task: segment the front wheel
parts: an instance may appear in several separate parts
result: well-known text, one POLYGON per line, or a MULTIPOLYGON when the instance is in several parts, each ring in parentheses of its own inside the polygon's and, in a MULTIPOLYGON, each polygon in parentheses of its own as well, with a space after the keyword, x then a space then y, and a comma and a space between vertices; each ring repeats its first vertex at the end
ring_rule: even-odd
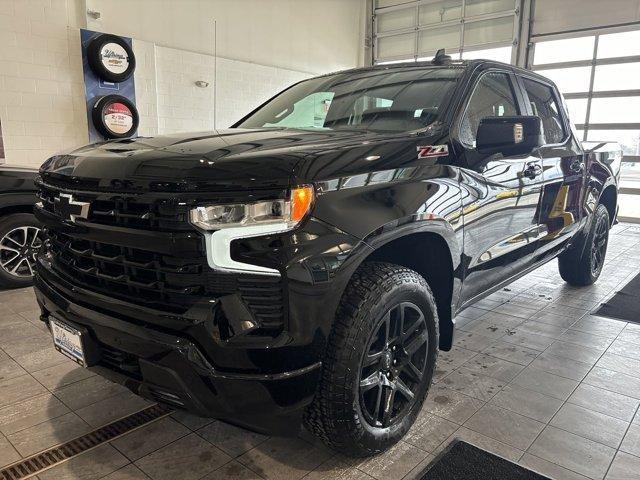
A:
POLYGON ((610 224, 610 219, 608 211, 605 206, 601 204, 596 209, 591 223, 583 238, 558 257, 559 271, 562 278, 571 285, 578 286, 585 286, 593 284, 599 277, 603 269, 608 244, 610 224))
POLYGON ((306 415, 306 427, 331 447, 347 455, 359 457, 372 455, 388 449, 402 438, 414 422, 431 383, 438 353, 438 319, 435 301, 429 286, 423 277, 408 268, 381 262, 367 262, 356 271, 343 296, 329 341, 323 364, 322 376, 315 398, 306 415))
POLYGON ((36 255, 41 245, 40 226, 33 214, 17 213, 0 218, 0 287, 13 288, 25 287, 32 285, 36 255))

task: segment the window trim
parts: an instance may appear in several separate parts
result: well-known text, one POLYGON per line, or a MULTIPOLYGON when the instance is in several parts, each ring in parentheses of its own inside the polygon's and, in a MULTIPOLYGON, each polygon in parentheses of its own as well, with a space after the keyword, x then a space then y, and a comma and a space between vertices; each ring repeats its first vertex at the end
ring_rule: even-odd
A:
POLYGON ((520 86, 527 111, 530 115, 534 115, 530 105, 530 99, 523 80, 526 79, 546 86, 551 89, 554 100, 559 108, 559 112, 562 120, 563 133, 564 135, 561 141, 556 143, 545 143, 542 147, 556 147, 564 145, 570 139, 573 134, 573 130, 570 125, 568 113, 566 110, 566 106, 559 95, 559 91, 553 82, 545 79, 539 78, 523 73, 517 72, 515 75, 520 85, 520 86))
POLYGON ((522 115, 523 105, 523 100, 519 92, 520 86, 517 81, 512 70, 496 68, 490 68, 480 73, 474 81, 469 94, 464 100, 464 102, 457 115, 452 128, 452 136, 464 149, 474 151, 477 149, 473 145, 469 145, 462 140, 460 134, 460 130, 462 122, 467 111, 471 100, 484 76, 490 74, 498 73, 505 74, 509 80, 516 105, 518 109, 518 115, 522 115))

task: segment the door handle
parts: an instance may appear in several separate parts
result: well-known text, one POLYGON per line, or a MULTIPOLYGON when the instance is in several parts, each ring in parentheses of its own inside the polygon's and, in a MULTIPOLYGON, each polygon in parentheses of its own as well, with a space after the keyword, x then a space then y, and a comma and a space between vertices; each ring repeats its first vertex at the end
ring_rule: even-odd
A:
POLYGON ((570 163, 569 168, 570 170, 575 173, 580 173, 584 170, 585 166, 584 162, 580 159, 575 159, 570 163))
POLYGON ((528 163, 523 173, 524 176, 532 180, 536 178, 537 176, 541 175, 543 170, 540 164, 532 162, 533 163, 528 163))

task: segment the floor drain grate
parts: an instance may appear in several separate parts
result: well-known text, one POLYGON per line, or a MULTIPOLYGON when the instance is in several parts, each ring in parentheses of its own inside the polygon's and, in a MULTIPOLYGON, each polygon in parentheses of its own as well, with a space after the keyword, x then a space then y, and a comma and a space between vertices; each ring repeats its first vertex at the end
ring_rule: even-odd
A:
POLYGON ((96 447, 170 414, 172 410, 164 406, 154 405, 145 409, 104 426, 87 434, 24 459, 0 470, 0 480, 21 480, 29 478, 68 460, 73 457, 96 447))

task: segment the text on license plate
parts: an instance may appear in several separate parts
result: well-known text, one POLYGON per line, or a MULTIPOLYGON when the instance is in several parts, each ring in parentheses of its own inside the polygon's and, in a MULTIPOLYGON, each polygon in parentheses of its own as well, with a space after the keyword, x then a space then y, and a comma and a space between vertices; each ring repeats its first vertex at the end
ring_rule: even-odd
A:
POLYGON ((54 345, 57 350, 84 366, 85 364, 85 359, 80 332, 65 324, 54 320, 50 320, 51 329, 53 337, 54 345))

